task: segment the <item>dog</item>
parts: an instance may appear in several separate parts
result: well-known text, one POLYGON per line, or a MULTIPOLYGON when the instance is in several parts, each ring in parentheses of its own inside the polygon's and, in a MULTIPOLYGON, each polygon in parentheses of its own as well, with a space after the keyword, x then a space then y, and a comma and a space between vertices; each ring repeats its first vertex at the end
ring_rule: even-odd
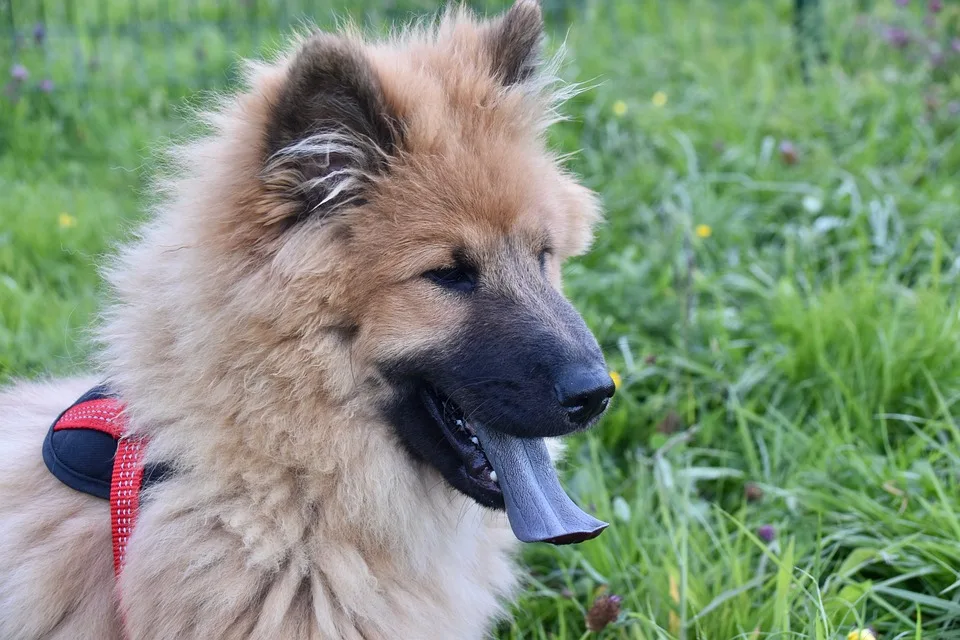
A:
POLYGON ((246 88, 218 103, 203 119, 209 130, 172 151, 174 170, 156 184, 160 197, 150 220, 104 269, 111 293, 100 325, 97 370, 88 377, 13 384, 0 394, 0 638, 129 639, 237 638, 462 639, 487 637, 518 586, 513 557, 520 541, 577 542, 597 535, 605 525, 577 508, 561 489, 554 468, 557 438, 595 425, 615 392, 601 350, 579 314, 561 293, 561 263, 587 249, 600 212, 599 199, 566 171, 544 141, 563 89, 541 51, 543 20, 536 0, 518 0, 507 12, 487 20, 455 7, 434 21, 370 42, 355 30, 303 33, 277 60, 246 65, 246 88), (107 481, 129 489, 120 505, 78 488, 54 473, 60 437, 79 434, 89 418, 117 427, 107 481), (130 469, 139 469, 134 490, 129 490, 130 469))

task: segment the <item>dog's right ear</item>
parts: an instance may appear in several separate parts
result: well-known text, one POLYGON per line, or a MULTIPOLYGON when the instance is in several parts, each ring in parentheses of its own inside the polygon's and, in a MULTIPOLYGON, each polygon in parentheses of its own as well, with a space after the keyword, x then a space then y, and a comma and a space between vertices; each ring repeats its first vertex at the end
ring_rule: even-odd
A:
POLYGON ((489 25, 486 37, 493 65, 493 73, 503 84, 509 86, 524 83, 533 76, 541 61, 541 51, 544 34, 544 22, 539 0, 516 0, 512 7, 503 15, 489 25))
POLYGON ((269 190, 289 199, 295 204, 285 222, 290 225, 311 215, 325 215, 347 203, 360 204, 373 178, 386 171, 389 159, 400 143, 400 126, 389 112, 378 78, 358 43, 345 38, 323 33, 314 34, 302 44, 290 65, 287 77, 277 99, 273 104, 266 132, 267 155, 263 172, 264 183, 269 190))

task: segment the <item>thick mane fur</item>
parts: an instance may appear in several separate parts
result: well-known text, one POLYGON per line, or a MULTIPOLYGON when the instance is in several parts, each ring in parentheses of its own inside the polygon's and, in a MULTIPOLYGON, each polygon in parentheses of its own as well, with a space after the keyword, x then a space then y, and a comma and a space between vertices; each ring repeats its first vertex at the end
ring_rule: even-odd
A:
MULTIPOLYGON (((269 618, 300 607, 322 611, 346 638, 355 627, 371 638, 390 633, 413 638, 429 627, 438 631, 429 637, 457 637, 466 617, 482 628, 515 584, 508 554, 514 541, 502 515, 485 511, 410 464, 374 407, 370 391, 361 385, 373 375, 352 353, 351 322, 337 309, 317 308, 307 324, 285 322, 299 301, 267 293, 280 287, 293 270, 283 263, 300 259, 270 246, 269 223, 289 216, 290 202, 272 197, 276 182, 265 186, 256 178, 299 154, 364 154, 373 144, 360 148, 344 133, 317 133, 268 153, 263 136, 290 62, 250 67, 248 87, 209 118, 215 131, 180 150, 183 167, 141 239, 124 250, 108 275, 116 298, 103 332, 108 378, 126 401, 133 428, 150 438, 149 458, 177 462, 178 476, 164 488, 162 507, 143 512, 144 535, 133 539, 124 583, 131 621, 163 627, 162 608, 136 610, 156 580, 179 580, 182 589, 166 608, 200 601, 222 576, 250 581, 258 599, 235 604, 232 619, 221 619, 223 608, 199 618, 211 629, 269 627, 269 618), (181 566, 168 538, 176 532, 187 546, 197 544, 209 519, 216 519, 221 544, 242 548, 243 564, 205 575, 200 567, 181 566), (183 535, 184 522, 196 525, 196 535, 183 535), (164 525, 175 515, 177 529, 164 525), (376 628, 385 619, 392 628, 376 628)), ((436 26, 407 31, 372 49, 369 60, 384 83, 383 91, 408 130, 407 155, 441 151, 452 132, 431 129, 439 123, 486 116, 485 126, 537 132, 551 97, 538 86, 501 86, 483 63, 481 29, 465 11, 451 9, 436 26)), ((376 178, 362 165, 292 184, 299 176, 288 172, 275 179, 299 191, 317 189, 323 181, 326 201, 376 178)), ((324 271, 339 258, 313 255, 313 276, 326 285, 339 279, 324 271)), ((209 563, 226 561, 211 543, 209 563)))

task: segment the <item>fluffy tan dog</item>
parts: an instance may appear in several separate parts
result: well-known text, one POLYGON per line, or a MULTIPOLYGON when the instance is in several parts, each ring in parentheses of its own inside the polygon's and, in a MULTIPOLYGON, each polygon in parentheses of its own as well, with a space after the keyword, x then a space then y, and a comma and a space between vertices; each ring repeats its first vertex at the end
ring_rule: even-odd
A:
POLYGON ((573 542, 595 536, 604 525, 581 513, 559 489, 545 440, 591 426, 614 393, 599 348, 579 316, 559 292, 561 261, 586 249, 598 211, 594 196, 563 171, 544 145, 544 129, 555 119, 553 79, 538 57, 543 25, 537 2, 520 0, 504 16, 482 22, 463 10, 449 10, 436 25, 406 31, 382 42, 366 42, 357 34, 310 33, 277 62, 249 65, 247 88, 209 115, 210 134, 175 151, 179 170, 161 188, 165 198, 135 242, 124 248, 107 273, 114 294, 102 330, 102 369, 93 378, 17 385, 0 393, 0 638, 264 638, 479 638, 487 635, 516 584, 511 558, 517 541, 573 542), (142 493, 140 511, 119 580, 112 573, 110 503, 63 485, 43 464, 40 448, 54 418, 87 390, 103 381, 123 402, 131 435, 148 439, 147 460, 171 470, 142 493))

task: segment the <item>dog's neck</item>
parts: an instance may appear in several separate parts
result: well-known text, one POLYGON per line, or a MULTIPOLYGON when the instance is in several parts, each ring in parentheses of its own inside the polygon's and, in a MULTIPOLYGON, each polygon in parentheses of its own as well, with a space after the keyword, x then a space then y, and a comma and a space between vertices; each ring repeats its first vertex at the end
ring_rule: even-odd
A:
POLYGON ((376 409, 360 401, 342 402, 320 393, 299 397, 276 394, 269 384, 261 384, 257 393, 222 394, 231 401, 218 404, 218 392, 202 392, 198 385, 185 385, 172 395, 178 402, 159 401, 153 392, 145 396, 137 395, 138 388, 121 384, 121 393, 129 407, 132 430, 149 438, 148 462, 161 462, 172 467, 193 489, 196 502, 224 511, 213 515, 231 526, 236 525, 238 537, 249 541, 271 527, 287 547, 314 537, 349 541, 370 550, 398 557, 421 558, 430 555, 429 549, 445 538, 487 537, 492 529, 509 531, 502 513, 488 512, 452 489, 434 469, 413 459, 376 409), (255 512, 260 522, 248 521, 255 512))
MULTIPOLYGON (((153 527, 157 556, 167 549, 166 532, 196 531, 199 557, 177 557, 183 567, 208 561, 210 539, 217 540, 216 557, 236 556, 225 563, 240 566, 266 584, 292 573, 308 576, 315 609, 345 625, 389 621, 389 629, 411 638, 433 627, 444 637, 480 637, 516 584, 511 557, 517 543, 502 513, 489 512, 451 489, 437 473, 411 461, 390 430, 371 409, 359 406, 290 406, 272 415, 245 407, 205 407, 192 401, 164 424, 143 422, 143 411, 130 414, 134 428, 150 436, 149 457, 174 461, 176 471, 149 491, 139 526, 153 527), (410 600, 409 593, 429 594, 427 598, 410 600), (302 434, 300 440, 280 434, 302 434)), ((225 598, 232 597, 230 583, 210 583, 225 598)), ((181 552, 189 556, 194 547, 187 544, 181 552)))

